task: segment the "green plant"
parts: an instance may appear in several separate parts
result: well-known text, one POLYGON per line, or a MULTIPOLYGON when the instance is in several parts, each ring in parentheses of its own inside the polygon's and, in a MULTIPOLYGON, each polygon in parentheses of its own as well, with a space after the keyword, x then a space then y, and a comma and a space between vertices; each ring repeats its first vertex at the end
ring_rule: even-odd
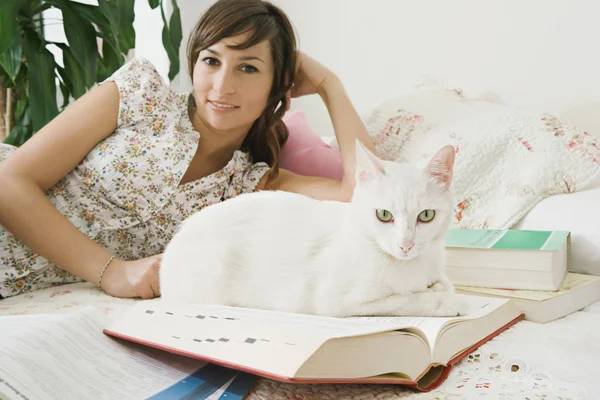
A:
MULTIPOLYGON (((60 109, 64 109, 72 99, 77 99, 96 83, 105 79, 124 64, 126 55, 135 46, 134 15, 134 0, 98 0, 98 5, 89 5, 70 0, 0 0, 0 80, 4 88, 12 88, 17 100, 13 109, 14 126, 5 142, 20 146, 60 112, 57 101, 57 80, 64 100, 60 109), (52 7, 58 8, 62 11, 64 29, 68 44, 50 42, 45 39, 42 12, 52 7), (52 53, 45 47, 52 43, 63 51, 63 67, 57 64, 52 53)), ((152 9, 159 7, 163 21, 162 42, 170 61, 169 79, 173 79, 179 70, 179 48, 182 37, 180 11, 175 0, 171 0, 173 11, 168 22, 165 13, 162 0, 147 0, 152 9)))

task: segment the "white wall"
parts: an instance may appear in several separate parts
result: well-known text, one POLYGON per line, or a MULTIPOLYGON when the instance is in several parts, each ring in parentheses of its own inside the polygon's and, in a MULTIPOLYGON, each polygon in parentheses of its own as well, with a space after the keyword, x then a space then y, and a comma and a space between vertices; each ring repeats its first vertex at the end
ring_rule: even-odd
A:
MULTIPOLYGON (((506 103, 556 112, 600 101, 600 53, 598 49, 600 2, 593 0, 450 0, 446 1, 388 0, 350 1, 346 0, 272 0, 289 15, 298 32, 300 48, 326 65, 341 77, 358 111, 363 114, 387 98, 401 94, 426 78, 448 87, 459 87, 475 95, 490 92, 498 94, 506 103)), ((179 90, 191 90, 186 68, 185 42, 192 27, 213 0, 178 0, 182 13, 184 40, 180 53, 182 57, 182 73, 173 86, 179 90)), ((317 97, 293 100, 293 107, 303 107, 311 124, 322 135, 333 134, 326 110, 317 97)))
MULTIPOLYGON (((169 64, 167 55, 162 44, 162 30, 163 24, 159 8, 152 10, 148 4, 148 0, 136 0, 134 4, 135 19, 134 20, 134 28, 136 32, 135 55, 145 57, 154 64, 166 81, 168 76, 169 64)), ((165 2, 170 6, 170 2, 165 2)), ((167 9, 168 14, 171 12, 167 9)))

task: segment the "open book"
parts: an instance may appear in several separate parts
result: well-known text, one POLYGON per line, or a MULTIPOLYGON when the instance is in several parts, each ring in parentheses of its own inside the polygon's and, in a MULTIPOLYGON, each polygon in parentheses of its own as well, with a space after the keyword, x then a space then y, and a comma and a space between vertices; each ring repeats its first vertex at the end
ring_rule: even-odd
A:
POLYGON ((300 383, 387 383, 407 385, 427 392, 440 385, 450 372, 451 366, 475 348, 524 317, 510 300, 462 295, 470 305, 471 312, 466 316, 450 318, 419 318, 385 317, 335 318, 242 308, 208 305, 177 305, 158 300, 142 301, 130 307, 112 321, 104 330, 106 334, 171 352, 277 380, 300 383))

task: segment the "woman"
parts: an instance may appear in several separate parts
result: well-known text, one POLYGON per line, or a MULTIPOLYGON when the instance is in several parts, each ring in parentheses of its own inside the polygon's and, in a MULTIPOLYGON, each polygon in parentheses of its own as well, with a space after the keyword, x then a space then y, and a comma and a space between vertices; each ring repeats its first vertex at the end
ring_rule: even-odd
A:
POLYGON ((257 0, 219 0, 204 14, 191 34, 188 49, 189 70, 192 75, 194 94, 178 95, 169 89, 149 62, 138 58, 129 62, 107 80, 77 100, 17 150, 5 144, 0 148, 0 231, 0 296, 7 297, 52 285, 87 280, 113 296, 151 298, 159 295, 158 274, 161 253, 181 221, 204 207, 240 194, 257 190, 284 190, 322 199, 349 201, 354 184, 354 138, 374 150, 365 129, 337 77, 318 62, 297 51, 292 27, 284 13, 268 2, 257 0), (342 181, 296 175, 278 168, 279 152, 288 135, 281 118, 290 104, 290 98, 317 93, 328 108, 339 143, 344 169, 342 181))

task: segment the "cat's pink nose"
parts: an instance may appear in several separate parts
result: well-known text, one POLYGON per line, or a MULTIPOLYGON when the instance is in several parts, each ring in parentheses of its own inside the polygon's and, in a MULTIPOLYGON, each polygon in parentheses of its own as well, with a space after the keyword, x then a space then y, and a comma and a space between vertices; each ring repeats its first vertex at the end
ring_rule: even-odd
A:
POLYGON ((410 240, 410 241, 403 242, 399 247, 400 247, 402 251, 406 254, 414 247, 414 241, 410 240))

